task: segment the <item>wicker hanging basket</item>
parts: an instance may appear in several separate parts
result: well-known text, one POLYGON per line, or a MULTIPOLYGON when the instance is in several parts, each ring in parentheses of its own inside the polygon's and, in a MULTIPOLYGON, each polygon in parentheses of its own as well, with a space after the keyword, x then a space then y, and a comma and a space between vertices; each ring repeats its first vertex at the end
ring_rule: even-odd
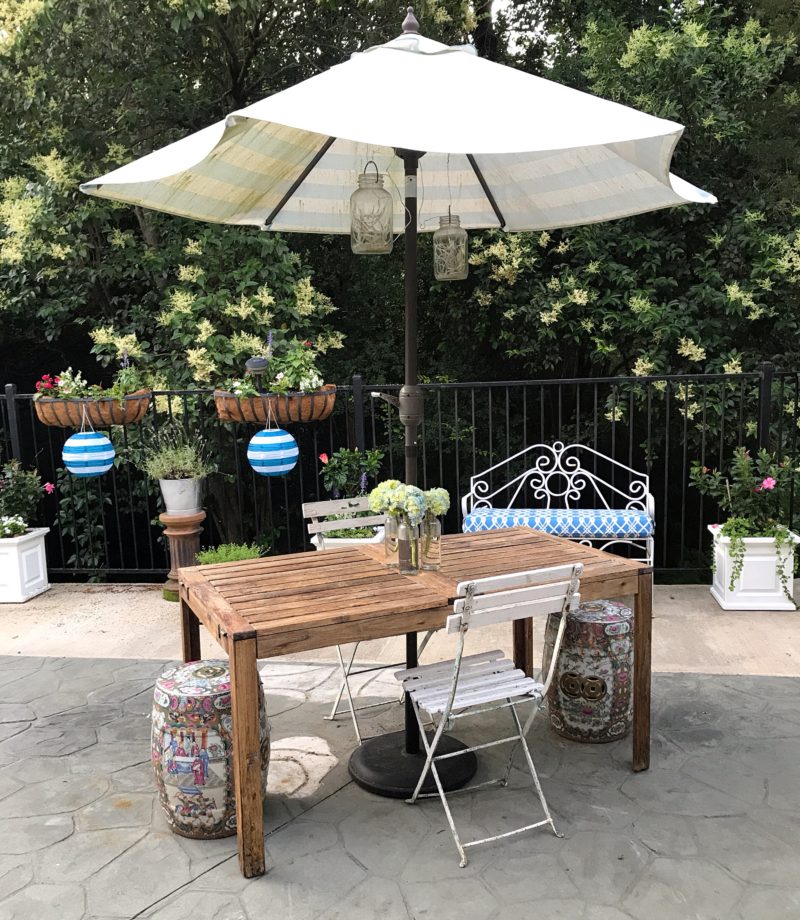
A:
POLYGON ((249 397, 240 397, 225 391, 215 390, 214 397, 218 416, 222 421, 266 424, 269 419, 275 422, 284 424, 302 422, 322 421, 330 415, 334 408, 336 396, 336 385, 326 384, 318 391, 307 393, 267 394, 249 397))
POLYGON ((48 426, 71 428, 80 428, 85 422, 96 428, 109 427, 113 425, 130 425, 141 421, 148 410, 152 394, 151 389, 144 389, 117 399, 109 397, 105 398, 73 398, 41 397, 33 402, 38 420, 48 426))

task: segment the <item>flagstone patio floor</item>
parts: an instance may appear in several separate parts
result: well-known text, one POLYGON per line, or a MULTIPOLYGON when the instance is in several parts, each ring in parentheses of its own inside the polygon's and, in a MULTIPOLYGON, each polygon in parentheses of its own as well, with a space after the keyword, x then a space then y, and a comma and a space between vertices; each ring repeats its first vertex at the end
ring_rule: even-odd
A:
MULTIPOLYGON (((0 920, 107 920, 125 918, 228 920, 347 918, 478 920, 534 915, 567 920, 780 920, 800 917, 800 715, 798 678, 667 673, 654 675, 653 769, 637 776, 629 771, 630 740, 607 745, 579 745, 559 739, 542 721, 531 733, 544 788, 564 839, 540 830, 471 851, 469 866, 461 868, 438 800, 415 806, 370 795, 350 782, 346 763, 354 742, 351 724, 323 720, 337 687, 333 665, 278 661, 263 665, 274 742, 265 820, 268 873, 249 881, 239 875, 234 838, 201 843, 173 835, 166 827, 154 792, 149 757, 149 722, 152 686, 165 661, 13 656, 0 659, 0 920)), ((519 770, 508 787, 468 793, 453 800, 455 817, 466 836, 495 833, 535 817, 537 805, 519 770)), ((402 708, 390 702, 363 719, 368 734, 400 726, 402 708)), ((363 699, 397 698, 392 679, 383 673, 360 679, 363 699)), ((493 727, 478 720, 463 738, 485 740, 493 727)), ((499 760, 484 753, 478 779, 497 773, 499 760)))

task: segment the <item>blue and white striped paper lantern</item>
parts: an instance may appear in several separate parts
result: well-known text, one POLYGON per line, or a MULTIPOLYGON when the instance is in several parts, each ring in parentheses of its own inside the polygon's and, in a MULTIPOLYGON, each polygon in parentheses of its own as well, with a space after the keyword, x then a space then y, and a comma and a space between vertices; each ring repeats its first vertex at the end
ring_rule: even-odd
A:
POLYGON ((265 476, 277 476, 286 474, 295 467, 299 454, 299 448, 293 436, 282 428, 260 430, 249 442, 247 454, 248 461, 255 472, 265 476))
POLYGON ((76 477, 87 478, 101 476, 111 469, 115 455, 115 450, 111 441, 103 434, 92 431, 76 433, 69 437, 62 448, 62 458, 67 470, 76 477))

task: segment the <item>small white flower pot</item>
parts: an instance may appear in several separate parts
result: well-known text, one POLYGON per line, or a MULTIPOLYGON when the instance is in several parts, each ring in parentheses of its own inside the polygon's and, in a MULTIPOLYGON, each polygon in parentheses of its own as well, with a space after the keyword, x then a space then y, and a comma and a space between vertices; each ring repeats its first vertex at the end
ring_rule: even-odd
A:
POLYGON ((179 514, 183 515, 199 513, 202 509, 201 500, 201 479, 183 479, 179 480, 158 480, 161 490, 167 514, 179 514))
MULTIPOLYGON (((741 574, 731 591, 730 586, 733 561, 730 551, 731 538, 722 536, 719 527, 708 526, 708 530, 713 535, 714 571, 711 593, 722 609, 729 610, 769 611, 774 610, 794 610, 796 606, 786 597, 778 572, 779 559, 774 537, 744 537, 745 553, 741 574)), ((794 557, 796 543, 800 543, 800 536, 790 532, 790 544, 781 548, 780 562, 790 591, 793 585, 794 557)))
POLYGON ((45 549, 45 537, 50 528, 34 528, 19 536, 0 539, 0 603, 22 603, 50 588, 48 580, 45 549))
POLYGON ((317 550, 324 549, 330 549, 359 544, 383 544, 385 537, 385 530, 383 526, 378 526, 373 537, 352 537, 348 538, 340 537, 327 537, 322 534, 316 534, 311 537, 311 542, 317 550))

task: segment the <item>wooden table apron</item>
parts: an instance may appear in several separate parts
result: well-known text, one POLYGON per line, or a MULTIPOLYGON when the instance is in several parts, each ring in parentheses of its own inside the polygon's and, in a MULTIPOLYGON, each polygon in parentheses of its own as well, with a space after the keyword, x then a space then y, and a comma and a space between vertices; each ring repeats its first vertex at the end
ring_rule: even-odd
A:
MULTIPOLYGON (((625 596, 634 596, 634 682, 633 771, 649 768, 652 587, 652 570, 642 564, 524 527, 474 534, 444 536, 442 570, 403 577, 383 564, 382 547, 367 545, 215 565, 179 569, 180 605, 184 661, 200 659, 199 624, 203 624, 228 654, 231 676, 239 862, 244 877, 263 875, 265 868, 257 699, 259 679, 256 659, 442 627, 450 613, 458 581, 571 562, 584 563, 580 589, 582 601, 625 596)), ((514 660, 529 676, 534 670, 531 620, 514 622, 514 660)))

